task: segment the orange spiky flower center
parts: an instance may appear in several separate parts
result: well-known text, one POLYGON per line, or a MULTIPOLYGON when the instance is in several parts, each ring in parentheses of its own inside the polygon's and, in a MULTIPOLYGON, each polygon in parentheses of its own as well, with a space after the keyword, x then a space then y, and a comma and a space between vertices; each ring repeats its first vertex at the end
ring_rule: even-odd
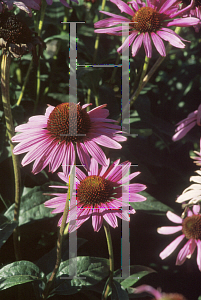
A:
POLYGON ((133 22, 135 22, 131 25, 133 26, 135 30, 139 31, 140 33, 151 32, 156 32, 161 26, 161 14, 157 12, 157 11, 150 7, 142 7, 136 12, 132 19, 133 22))
POLYGON ((193 216, 186 217, 183 221, 182 226, 182 230, 185 235, 187 239, 201 239, 201 215, 191 215, 193 216))
POLYGON ((56 106, 50 115, 47 124, 47 129, 50 133, 50 135, 60 142, 65 141, 66 143, 70 142, 70 141, 74 143, 78 141, 81 141, 88 132, 91 126, 90 118, 88 114, 79 104, 71 103, 63 103, 56 106))
POLYGON ((105 203, 111 200, 108 199, 111 197, 113 189, 112 185, 109 180, 107 180, 104 178, 100 176, 94 175, 86 177, 84 180, 83 179, 80 183, 77 188, 77 197, 80 202, 84 206, 88 205, 93 206, 100 205, 101 203, 105 203))

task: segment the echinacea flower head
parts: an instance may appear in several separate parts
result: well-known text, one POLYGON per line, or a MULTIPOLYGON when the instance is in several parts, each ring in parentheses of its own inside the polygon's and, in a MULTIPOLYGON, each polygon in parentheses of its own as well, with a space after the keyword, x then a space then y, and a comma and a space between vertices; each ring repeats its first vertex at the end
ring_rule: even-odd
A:
MULTIPOLYGON (((130 162, 126 162, 119 164, 120 160, 115 161, 110 167, 110 160, 107 161, 107 166, 102 166, 99 170, 97 161, 92 158, 91 163, 90 170, 86 176, 80 169, 76 167, 74 186, 70 203, 70 209, 67 220, 67 224, 69 221, 69 231, 71 232, 77 229, 87 220, 92 216, 92 225, 95 231, 99 231, 102 225, 104 219, 108 224, 114 228, 118 226, 117 217, 129 221, 129 214, 135 214, 135 209, 129 209, 129 204, 125 201, 132 202, 146 201, 146 197, 137 193, 144 190, 146 186, 142 184, 135 183, 123 185, 138 175, 141 172, 137 172, 127 175, 131 164, 130 162)), ((54 195, 56 197, 45 202, 45 207, 56 208, 51 213, 63 213, 67 197, 67 193, 53 193, 48 195, 54 195)), ((59 177, 68 184, 70 179, 62 173, 58 173, 59 177)), ((61 226, 63 215, 59 221, 58 226, 61 226)), ((66 188, 68 187, 62 186, 60 188, 66 188)), ((52 186, 58 188, 58 186, 52 186)))
POLYGON ((184 27, 197 25, 199 23, 199 19, 192 17, 180 17, 187 11, 191 9, 192 4, 181 10, 177 4, 178 0, 165 0, 161 1, 149 0, 145 2, 141 0, 127 2, 128 4, 120 0, 109 0, 112 2, 124 13, 129 14, 128 18, 122 15, 118 15, 108 12, 102 11, 100 12, 110 16, 110 18, 98 21, 94 24, 95 28, 103 28, 94 30, 97 33, 103 33, 115 35, 122 35, 122 31, 129 30, 129 34, 122 45, 116 51, 121 52, 132 45, 132 56, 135 56, 143 43, 146 55, 148 58, 152 58, 152 42, 161 56, 166 56, 165 46, 164 45, 163 40, 168 42, 175 47, 180 48, 185 48, 184 40, 172 30, 167 27, 173 26, 184 27))
POLYGON ((177 124, 176 132, 174 136, 172 138, 173 141, 177 141, 184 137, 196 124, 199 126, 201 126, 201 105, 199 105, 198 109, 193 112, 192 112, 184 119, 178 123, 177 124))
POLYGON ((199 175, 197 176, 191 176, 190 179, 191 183, 193 181, 194 183, 184 190, 182 194, 177 198, 176 202, 181 203, 188 201, 188 205, 193 204, 199 204, 197 203, 201 202, 201 171, 199 170, 198 170, 195 172, 199 175))
POLYGON ((187 216, 183 219, 175 214, 169 211, 166 214, 168 219, 173 222, 181 225, 175 226, 169 226, 158 228, 158 233, 167 235, 169 234, 173 234, 182 230, 182 234, 179 236, 164 249, 160 254, 161 259, 164 259, 170 255, 177 247, 184 238, 188 240, 181 250, 179 252, 176 261, 176 265, 181 265, 185 262, 186 258, 190 258, 194 251, 197 246, 197 264, 200 271, 201 271, 201 222, 200 205, 193 205, 192 211, 187 207, 187 216))
POLYGON ((31 117, 27 123, 16 127, 15 131, 20 133, 13 137, 12 142, 20 143, 14 147, 13 153, 16 155, 28 152, 22 160, 22 167, 34 161, 32 172, 36 175, 49 164, 49 171, 54 172, 62 165, 64 174, 68 175, 74 164, 76 152, 82 165, 89 171, 90 161, 90 155, 96 159, 99 164, 106 166, 107 162, 106 156, 99 145, 109 148, 118 149, 122 147, 118 142, 128 140, 123 136, 119 125, 113 124, 116 120, 108 119, 109 112, 106 108, 106 104, 97 107, 88 112, 84 109, 91 104, 79 105, 81 104, 69 103, 63 103, 56 106, 48 106, 45 115, 39 115, 31 117), (75 147, 77 151, 75 152, 75 147))
MULTIPOLYGON (((192 9, 188 12, 188 16, 195 17, 199 19, 200 21, 197 25, 194 26, 195 32, 199 32, 200 28, 201 28, 201 1, 199 0, 195 0, 192 9)), ((190 0, 183 0, 182 3, 183 1, 183 6, 188 6, 190 4, 190 0)))
POLYGON ((39 57, 43 55, 43 51, 46 46, 41 37, 39 37, 37 33, 32 31, 23 20, 21 20, 18 16, 11 13, 7 11, 0 14, 0 49, 4 49, 5 52, 10 52, 14 57, 19 58, 28 52, 31 52, 33 56, 33 61, 37 64, 39 57), (36 46, 39 45, 39 52, 36 51, 36 46))
POLYGON ((134 293, 138 294, 139 293, 146 292, 154 296, 155 297, 151 299, 154 300, 186 300, 186 299, 183 295, 175 293, 171 293, 165 294, 167 293, 162 293, 158 290, 157 290, 152 287, 148 285, 142 285, 136 288, 134 293))

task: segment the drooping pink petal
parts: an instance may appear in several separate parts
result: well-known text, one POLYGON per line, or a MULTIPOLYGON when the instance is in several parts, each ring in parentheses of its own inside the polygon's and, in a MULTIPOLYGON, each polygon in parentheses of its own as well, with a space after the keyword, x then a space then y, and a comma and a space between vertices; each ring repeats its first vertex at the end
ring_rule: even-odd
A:
POLYGON ((161 234, 167 235, 176 233, 177 232, 182 230, 182 226, 163 226, 165 227, 161 227, 157 229, 157 232, 161 234))
POLYGON ((115 3, 122 13, 123 12, 124 12, 130 15, 131 16, 135 15, 134 14, 134 11, 124 2, 120 0, 109 0, 114 3, 115 3))
POLYGON ((143 42, 146 56, 149 58, 153 57, 152 56, 152 49, 151 40, 148 32, 145 32, 143 39, 143 42))
POLYGON ((196 242, 197 246, 197 264, 200 271, 201 271, 201 241, 199 240, 194 241, 196 242))
POLYGON ((147 292, 154 296, 156 300, 160 300, 162 296, 162 294, 158 291, 152 287, 148 285, 142 285, 137 287, 136 286, 134 293, 138 293, 147 292))
POLYGON ((138 33, 137 31, 133 31, 131 34, 131 35, 128 36, 123 43, 117 50, 117 52, 121 53, 122 52, 128 48, 129 48, 129 47, 133 42, 135 38, 138 34, 138 33))
POLYGON ((168 211, 166 215, 167 215, 167 218, 171 221, 175 223, 182 224, 182 220, 183 221, 181 217, 178 216, 170 211, 168 211))
POLYGON ((165 57, 166 56, 166 52, 164 44, 162 40, 158 35, 153 32, 151 32, 151 36, 154 44, 156 48, 160 55, 165 57))
POLYGON ((171 26, 188 27, 197 25, 200 21, 198 18, 191 17, 187 17, 185 18, 177 19, 170 21, 166 24, 168 27, 171 26))
POLYGON ((159 255, 161 258, 161 259, 165 259, 167 257, 176 249, 180 242, 184 239, 185 235, 183 233, 182 235, 178 237, 165 248, 159 255))
POLYGON ((103 221, 103 217, 101 213, 100 214, 99 209, 95 208, 93 209, 92 220, 92 225, 94 229, 94 231, 98 232, 100 229, 102 225, 103 221))
POLYGON ((143 38, 143 34, 140 34, 140 36, 139 34, 133 43, 132 50, 132 56, 135 56, 139 50, 142 44, 143 38))
POLYGON ((81 163, 87 170, 89 170, 91 161, 90 157, 86 148, 84 144, 80 142, 77 142, 76 147, 77 153, 81 163))
POLYGON ((101 165, 105 165, 106 167, 107 163, 107 160, 105 155, 102 149, 97 145, 96 144, 95 142, 91 141, 86 141, 86 139, 84 143, 86 147, 86 148, 93 158, 94 157, 97 161, 97 162, 101 164, 101 165))
MULTIPOLYGON (((194 252, 195 246, 191 247, 193 246, 191 246, 192 240, 190 239, 179 252, 177 257, 176 264, 177 265, 182 265, 185 261, 188 255, 192 255, 192 249, 194 252)), ((195 244, 194 241, 193 243, 195 244)))
POLYGON ((160 37, 166 41, 167 41, 172 45, 178 48, 184 48, 185 46, 185 44, 178 38, 170 33, 166 31, 164 31, 158 30, 157 33, 160 37))

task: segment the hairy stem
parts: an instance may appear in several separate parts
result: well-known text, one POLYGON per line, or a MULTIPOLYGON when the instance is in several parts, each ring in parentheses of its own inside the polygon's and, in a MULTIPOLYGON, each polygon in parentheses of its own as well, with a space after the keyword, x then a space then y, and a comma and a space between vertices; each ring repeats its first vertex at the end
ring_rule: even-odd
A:
MULTIPOLYGON (((19 217, 20 199, 20 185, 21 181, 19 161, 17 156, 13 154, 13 150, 14 146, 11 139, 14 135, 14 129, 11 109, 10 102, 9 86, 10 80, 10 71, 11 57, 9 53, 8 57, 6 52, 4 52, 2 56, 1 69, 1 81, 2 99, 4 110, 6 125, 8 135, 10 143, 13 164, 15 183, 15 198, 14 217, 14 221, 18 222, 19 217)), ((13 235, 14 247, 16 260, 20 260, 20 249, 19 244, 20 240, 19 229, 18 227, 14 230, 13 235)))
POLYGON ((113 250, 112 241, 111 237, 110 230, 108 223, 104 220, 103 219, 103 224, 105 232, 108 248, 109 259, 109 263, 110 271, 109 280, 103 296, 102 295, 102 300, 106 300, 111 289, 113 279, 114 267, 114 261, 113 250))

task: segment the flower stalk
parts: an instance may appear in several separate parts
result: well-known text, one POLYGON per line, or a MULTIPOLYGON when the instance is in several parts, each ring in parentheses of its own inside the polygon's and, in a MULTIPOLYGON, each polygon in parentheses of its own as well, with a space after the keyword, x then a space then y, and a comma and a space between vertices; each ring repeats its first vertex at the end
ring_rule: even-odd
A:
MULTIPOLYGON (((98 50, 100 37, 100 34, 97 34, 95 42, 94 49, 95 50, 94 53, 93 60, 93 64, 95 64, 98 50)), ((106 1, 107 0, 102 0, 102 4, 101 9, 103 11, 105 9, 106 1)), ((103 14, 101 14, 100 19, 101 21, 103 18, 103 14)))
MULTIPOLYGON (((7 55, 6 51, 5 51, 2 56, 1 69, 1 81, 2 99, 5 117, 7 132, 9 138, 12 158, 13 164, 15 183, 15 198, 14 217, 14 221, 18 222, 19 217, 20 201, 20 181, 21 183, 20 168, 18 158, 17 156, 13 154, 13 150, 14 146, 12 141, 11 140, 11 139, 14 135, 14 129, 11 109, 9 89, 10 77, 9 72, 10 74, 11 55, 9 54, 7 55)), ((16 260, 20 260, 20 248, 19 244, 20 240, 19 228, 17 227, 13 232, 13 237, 15 254, 16 260)))
POLYGON ((68 224, 66 228, 66 223, 69 211, 69 204, 71 196, 71 191, 70 187, 72 186, 73 187, 74 182, 74 178, 72 179, 73 181, 72 185, 71 183, 71 179, 72 175, 69 175, 69 181, 68 190, 67 194, 65 207, 64 209, 62 221, 57 242, 57 254, 55 266, 53 271, 51 275, 43 292, 42 297, 43 299, 47 299, 51 287, 53 283, 59 268, 61 262, 62 246, 64 236, 67 235, 68 227, 69 226, 68 224))
MULTIPOLYGON (((45 12, 47 4, 45 0, 42 0, 41 11, 41 12, 38 28, 38 35, 40 38, 42 31, 43 24, 44 22, 45 12)), ((34 107, 34 114, 37 108, 40 94, 40 87, 41 83, 40 74, 40 59, 38 63, 37 74, 37 80, 36 97, 36 101, 34 107)))
POLYGON ((108 248, 109 259, 109 263, 110 271, 109 280, 105 290, 104 294, 102 298, 102 300, 106 300, 107 299, 112 286, 113 277, 114 269, 114 262, 113 249, 111 236, 109 227, 108 223, 104 220, 103 221, 103 225, 105 232, 108 248))

